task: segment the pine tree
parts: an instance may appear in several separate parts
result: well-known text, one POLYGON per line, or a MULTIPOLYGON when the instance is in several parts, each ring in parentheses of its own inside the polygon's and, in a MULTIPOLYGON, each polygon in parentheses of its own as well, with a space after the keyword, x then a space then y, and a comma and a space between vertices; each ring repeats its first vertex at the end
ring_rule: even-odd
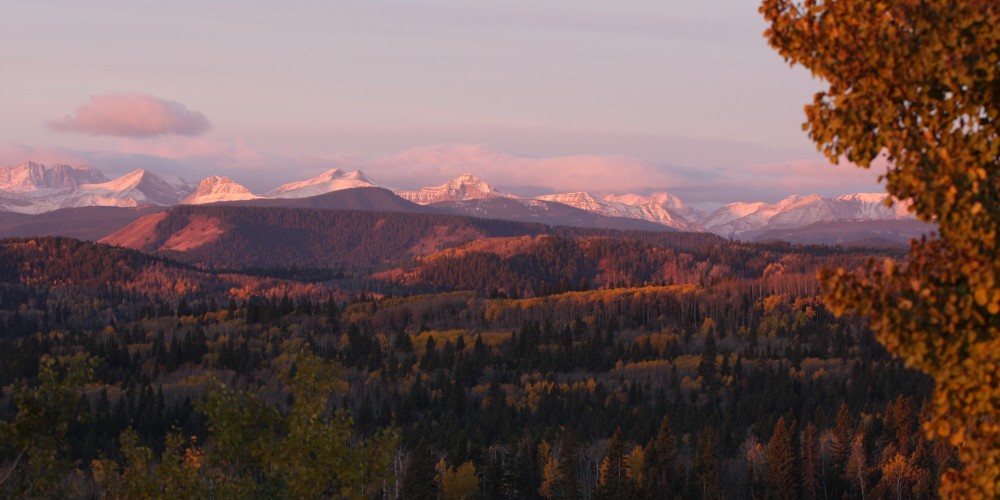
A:
POLYGON ((801 464, 802 494, 806 499, 813 500, 820 498, 821 489, 820 478, 821 457, 819 456, 820 450, 815 426, 810 422, 807 426, 802 439, 801 456, 802 457, 801 464))
POLYGON ((568 500, 576 500, 581 498, 580 486, 577 474, 578 452, 576 442, 572 432, 568 432, 564 438, 561 447, 558 464, 558 488, 557 498, 568 500))
POLYGON ((766 477, 767 487, 766 498, 778 500, 793 500, 798 498, 798 488, 795 467, 795 457, 792 442, 792 437, 785 425, 783 416, 775 425, 773 433, 767 447, 767 472, 766 477))
POLYGON ((435 479, 437 475, 436 463, 433 458, 427 445, 422 443, 412 453, 404 475, 400 491, 400 498, 419 500, 437 500, 439 492, 438 483, 435 479))
POLYGON ((840 478, 846 479, 848 475, 847 469, 847 461, 851 452, 851 445, 855 435, 854 426, 850 415, 847 408, 846 403, 842 402, 838 409, 834 431, 834 438, 831 446, 835 470, 840 478))
POLYGON ((609 442, 607 453, 600 466, 598 489, 599 497, 606 499, 627 499, 631 496, 625 463, 625 453, 621 427, 618 427, 609 442))
POLYGON ((711 426, 705 426, 698 436, 694 461, 694 476, 693 493, 703 499, 716 499, 722 497, 721 480, 717 455, 715 431, 711 426))

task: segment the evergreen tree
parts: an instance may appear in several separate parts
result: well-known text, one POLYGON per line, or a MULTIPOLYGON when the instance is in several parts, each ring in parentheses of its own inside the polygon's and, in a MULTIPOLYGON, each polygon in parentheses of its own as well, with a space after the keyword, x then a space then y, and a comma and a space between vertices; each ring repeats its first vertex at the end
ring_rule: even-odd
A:
POLYGON ((656 490, 666 495, 672 495, 678 492, 681 481, 677 471, 677 441, 669 417, 665 415, 661 421, 659 429, 654 439, 651 456, 655 456, 655 468, 653 474, 655 478, 656 490))
POLYGON ((716 447, 716 437, 714 429, 710 426, 704 426, 698 436, 693 466, 693 481, 691 493, 698 498, 709 500, 717 499, 722 497, 722 486, 716 447))
POLYGON ((437 500, 439 493, 436 464, 427 445, 422 442, 412 453, 404 475, 400 491, 400 498, 419 500, 437 500))
POLYGON ((847 467, 847 462, 851 452, 851 445, 855 435, 855 431, 851 416, 847 408, 846 403, 842 402, 838 409, 831 448, 835 471, 840 478, 844 479, 848 476, 847 467))
POLYGON ((626 467, 624 446, 621 427, 618 427, 609 442, 608 449, 600 467, 598 489, 599 496, 604 499, 629 499, 632 494, 630 490, 626 467))
POLYGON ((568 500, 577 500, 581 498, 581 494, 579 481, 577 473, 578 457, 578 451, 575 438, 572 432, 568 432, 563 439, 559 454, 558 469, 558 485, 557 498, 568 500))
POLYGON ((806 427, 805 433, 802 438, 801 453, 801 466, 802 494, 808 500, 815 500, 821 497, 822 487, 820 483, 821 477, 821 459, 818 439, 815 426, 810 422, 806 427))
POLYGON ((785 425, 783 416, 775 425, 773 433, 767 447, 767 472, 766 476, 767 488, 766 497, 775 500, 793 500, 798 498, 798 489, 795 465, 795 458, 791 435, 785 425))

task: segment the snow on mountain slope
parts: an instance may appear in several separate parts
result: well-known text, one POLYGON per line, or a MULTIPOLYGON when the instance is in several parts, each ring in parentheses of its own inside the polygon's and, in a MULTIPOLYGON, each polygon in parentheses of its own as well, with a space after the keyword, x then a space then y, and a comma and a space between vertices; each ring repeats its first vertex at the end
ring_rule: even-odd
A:
POLYGON ((427 204, 448 201, 459 201, 513 196, 496 189, 472 174, 465 174, 439 186, 422 188, 416 191, 394 191, 398 196, 418 204, 427 204))
POLYGON ((590 212, 609 217, 620 217, 644 220, 686 231, 704 231, 699 224, 693 223, 662 205, 636 195, 627 195, 628 199, 640 202, 646 201, 648 202, 638 206, 608 199, 584 192, 575 192, 540 196, 535 199, 561 203, 590 212))
POLYGON ((818 212, 827 213, 820 208, 808 209, 810 205, 823 202, 823 198, 817 195, 792 195, 774 204, 770 204, 761 202, 749 203, 736 202, 723 206, 702 220, 701 224, 709 231, 723 236, 734 237, 757 231, 770 223, 773 218, 784 212, 790 213, 778 219, 793 224, 797 221, 802 225, 824 219, 819 218, 806 222, 810 215, 814 215, 818 212))
POLYGON ((889 195, 885 193, 859 193, 840 196, 834 199, 842 219, 857 219, 880 220, 915 218, 908 212, 909 203, 894 202, 891 207, 884 204, 889 195))
POLYGON ((59 164, 48 166, 32 162, 25 162, 17 165, 0 167, 0 191, 8 193, 28 193, 43 190, 55 190, 72 189, 82 184, 108 182, 107 178, 98 170, 88 166, 73 166, 59 164))
POLYGON ((179 186, 143 169, 137 169, 117 179, 103 183, 80 185, 79 190, 92 197, 99 197, 111 200, 119 200, 123 203, 115 206, 137 206, 142 204, 173 205, 177 204, 191 192, 186 186, 179 186))
POLYGON ((539 196, 536 199, 561 203, 577 208, 607 216, 638 218, 634 207, 621 203, 602 199, 590 193, 584 192, 573 192, 539 196))
POLYGON ((891 207, 884 206, 885 194, 861 193, 846 195, 831 199, 816 195, 793 195, 774 204, 760 203, 733 203, 722 207, 700 221, 708 231, 727 237, 745 237, 768 231, 802 227, 819 222, 843 220, 894 220, 912 218, 906 210, 906 206, 898 203, 891 207))
POLYGON ((648 205, 654 205, 662 207, 673 213, 680 215, 689 221, 694 221, 707 215, 702 210, 687 206, 681 199, 671 193, 663 192, 655 192, 649 195, 627 194, 608 194, 600 195, 603 199, 640 207, 648 205))
POLYGON ((701 224, 711 231, 713 228, 725 225, 755 213, 764 208, 771 206, 763 202, 755 202, 751 203, 739 202, 735 202, 726 205, 718 209, 700 220, 701 224))
POLYGON ((657 223, 634 218, 610 217, 557 202, 543 200, 512 197, 492 197, 475 199, 438 202, 428 206, 455 214, 483 218, 527 222, 533 222, 552 225, 617 229, 622 230, 668 231, 672 229, 657 223))
MULTIPOLYGON (((687 206, 675 195, 663 191, 648 195, 628 194, 595 194, 580 192, 548 195, 529 200, 498 190, 472 174, 465 174, 441 185, 412 191, 396 191, 397 195, 411 202, 423 205, 446 202, 470 202, 455 209, 487 211, 503 214, 517 210, 530 212, 518 216, 538 218, 555 210, 574 208, 597 216, 631 219, 686 231, 708 231, 727 237, 750 239, 768 232, 792 230, 820 222, 841 221, 893 221, 913 218, 904 202, 885 206, 887 195, 882 193, 859 193, 827 198, 817 195, 792 195, 776 203, 731 203, 707 215, 687 206), (500 201, 523 200, 519 206, 500 201), (470 203, 478 200, 493 200, 497 203, 470 203)), ((225 177, 211 176, 196 186, 182 179, 162 176, 138 169, 111 181, 97 169, 85 166, 53 165, 25 162, 17 165, 0 167, 0 211, 36 214, 67 208, 94 206, 133 207, 144 205, 170 205, 255 200, 263 198, 304 200, 337 191, 379 186, 359 170, 351 172, 333 169, 311 179, 284 184, 263 196, 254 195, 245 187, 225 177)), ((564 217, 580 224, 582 214, 564 217)), ((362 198, 375 195, 366 192, 353 195, 362 198)))
POLYGON ((262 197, 253 194, 245 187, 233 181, 228 177, 212 176, 201 181, 196 191, 181 201, 180 204, 202 204, 229 201, 237 201, 244 200, 261 199, 262 197))
MULTIPOLYGON (((0 210, 21 213, 37 214, 64 208, 71 208, 89 206, 105 206, 134 207, 145 204, 166 205, 173 205, 178 203, 192 191, 189 185, 180 180, 168 181, 142 169, 137 169, 119 178, 109 181, 97 170, 81 175, 99 181, 74 185, 75 180, 56 177, 54 182, 46 185, 70 186, 66 188, 47 187, 28 191, 5 192, 0 198, 0 210)), ((23 177, 19 177, 12 182, 18 187, 24 188, 28 186, 23 177)))
POLYGON ((381 187, 365 175, 362 171, 344 172, 339 169, 331 169, 312 179, 284 184, 264 195, 268 198, 303 198, 320 195, 330 192, 361 187, 381 187))

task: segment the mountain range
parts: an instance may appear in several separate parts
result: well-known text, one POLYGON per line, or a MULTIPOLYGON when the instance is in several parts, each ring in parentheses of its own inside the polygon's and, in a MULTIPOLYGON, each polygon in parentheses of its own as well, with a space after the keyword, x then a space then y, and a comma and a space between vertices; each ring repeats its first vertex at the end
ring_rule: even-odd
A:
MULTIPOLYGON (((348 208, 361 210, 444 213, 503 220, 583 227, 632 230, 710 232, 728 238, 748 240, 759 239, 830 240, 819 237, 827 224, 830 230, 862 240, 874 239, 902 241, 930 230, 932 226, 915 223, 904 204, 886 205, 887 194, 860 193, 831 198, 815 195, 793 195, 776 203, 731 203, 709 213, 685 205, 675 194, 661 192, 649 194, 604 194, 584 192, 559 193, 529 198, 507 193, 468 173, 441 185, 414 190, 388 190, 359 170, 348 172, 333 168, 311 179, 287 183, 260 195, 227 177, 211 176, 196 184, 182 179, 160 176, 140 168, 112 181, 95 168, 84 166, 50 165, 28 162, 0 168, 0 211, 9 213, 0 219, 0 236, 29 233, 33 224, 40 227, 54 218, 27 219, 13 214, 44 214, 59 210, 87 207, 127 207, 195 205, 218 203, 308 208, 348 208), (864 221, 884 221, 878 225, 855 224, 864 221), (9 231, 9 221, 16 221, 18 230, 9 231), (330 199, 329 193, 345 193, 330 199), (809 231, 794 233, 798 229, 808 227, 809 231)), ((119 224, 126 216, 109 217, 119 224)), ((103 237, 96 228, 95 238, 103 237)))
POLYGON ((195 190, 195 186, 183 179, 159 176, 142 169, 137 169, 117 179, 109 180, 99 171, 91 167, 60 165, 47 166, 27 161, 17 166, 0 168, 0 211, 30 214, 38 214, 65 208, 96 206, 137 207, 143 205, 170 205, 177 204, 195 190))

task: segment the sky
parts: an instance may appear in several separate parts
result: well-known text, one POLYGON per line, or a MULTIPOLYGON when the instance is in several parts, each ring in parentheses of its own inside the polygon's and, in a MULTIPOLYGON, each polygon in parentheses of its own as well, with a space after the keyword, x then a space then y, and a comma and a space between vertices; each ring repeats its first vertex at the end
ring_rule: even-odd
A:
POLYGON ((803 107, 823 85, 802 68, 790 68, 761 36, 766 27, 755 2, 745 0, 661 1, 522 0, 274 1, 241 0, 146 2, 4 0, 0 34, 0 166, 28 160, 93 165, 112 177, 139 168, 192 180, 224 174, 260 193, 284 182, 309 178, 331 168, 360 169, 384 185, 405 189, 437 184, 468 171, 507 191, 526 195, 583 190, 599 192, 672 192, 690 204, 708 206, 735 201, 774 201, 794 193, 839 194, 882 191, 875 171, 828 164, 802 130, 803 107))

